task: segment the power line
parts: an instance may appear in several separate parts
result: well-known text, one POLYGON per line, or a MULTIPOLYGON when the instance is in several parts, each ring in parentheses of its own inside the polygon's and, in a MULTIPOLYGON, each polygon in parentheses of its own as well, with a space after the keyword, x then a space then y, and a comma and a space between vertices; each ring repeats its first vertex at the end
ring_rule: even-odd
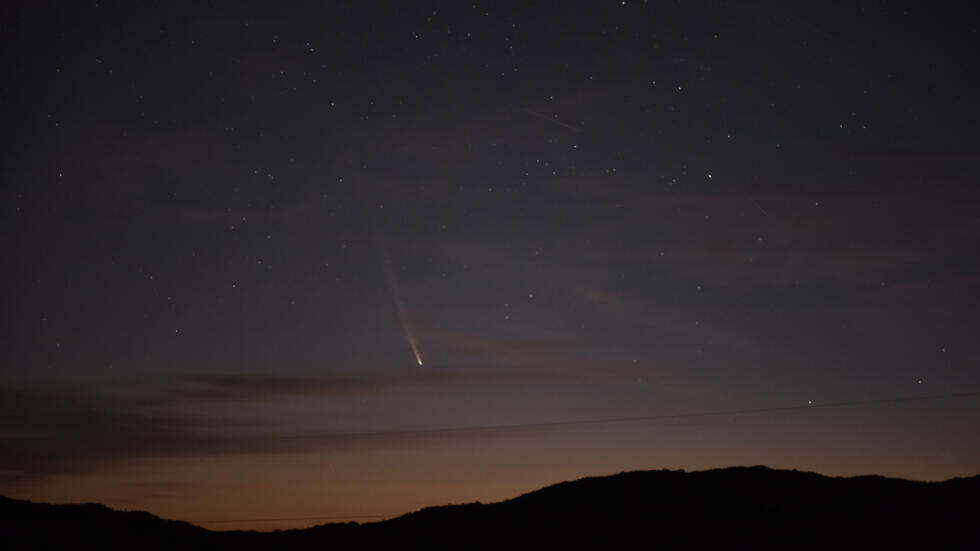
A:
POLYGON ((376 519, 391 518, 397 516, 396 514, 387 514, 385 515, 355 515, 333 516, 300 517, 286 518, 263 518, 241 519, 224 519, 188 521, 197 524, 208 524, 227 523, 250 522, 296 521, 324 520, 333 521, 361 519, 376 519))

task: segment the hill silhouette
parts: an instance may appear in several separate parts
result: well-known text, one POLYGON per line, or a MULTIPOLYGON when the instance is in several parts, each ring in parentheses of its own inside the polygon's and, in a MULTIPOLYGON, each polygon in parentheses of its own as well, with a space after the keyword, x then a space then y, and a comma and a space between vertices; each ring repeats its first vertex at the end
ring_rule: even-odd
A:
POLYGON ((842 478, 762 467, 736 467, 698 472, 670 471, 638 471, 561 483, 493 504, 476 503, 430 507, 394 519, 371 523, 325 524, 306 529, 271 532, 211 531, 184 522, 164 520, 147 513, 114 511, 102 505, 48 505, 0 497, 0 548, 13 549, 84 547, 160 549, 185 548, 288 549, 398 546, 463 549, 587 547, 595 548, 628 547, 778 549, 880 548, 921 549, 980 549, 980 500, 980 475, 941 482, 920 482, 872 476, 842 478))

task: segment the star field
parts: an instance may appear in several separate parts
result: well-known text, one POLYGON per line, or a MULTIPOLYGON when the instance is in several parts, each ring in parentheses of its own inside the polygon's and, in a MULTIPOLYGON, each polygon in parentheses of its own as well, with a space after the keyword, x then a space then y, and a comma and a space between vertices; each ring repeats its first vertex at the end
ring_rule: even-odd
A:
POLYGON ((435 503, 498 499, 566 478, 648 468, 707 468, 741 464, 927 479, 975 474, 979 458, 980 218, 977 213, 977 29, 970 14, 920 3, 883 2, 795 7, 780 3, 668 2, 497 3, 415 2, 198 5, 88 2, 46 7, 23 2, 3 7, 2 160, 3 280, 0 493, 22 499, 99 502, 188 520, 396 514, 435 503))

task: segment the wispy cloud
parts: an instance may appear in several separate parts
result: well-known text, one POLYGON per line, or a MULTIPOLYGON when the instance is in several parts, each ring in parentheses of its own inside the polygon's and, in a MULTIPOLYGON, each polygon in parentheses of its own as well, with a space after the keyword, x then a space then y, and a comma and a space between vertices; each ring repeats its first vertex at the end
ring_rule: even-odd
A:
MULTIPOLYGON (((543 430, 535 427, 466 428, 439 427, 382 431, 336 431, 297 433, 268 432, 234 419, 181 414, 176 406, 149 412, 136 402, 77 395, 69 392, 32 389, 0 388, 0 488, 60 475, 84 474, 106 469, 117 463, 138 459, 201 455, 255 453, 269 454, 342 451, 434 445, 466 439, 511 437, 530 434, 543 430)), ((231 378, 215 377, 208 379, 211 386, 251 397, 314 392, 300 390, 309 385, 309 380, 280 379, 272 385, 268 379, 231 378)), ((321 383, 319 392, 335 392, 335 387, 321 383)))

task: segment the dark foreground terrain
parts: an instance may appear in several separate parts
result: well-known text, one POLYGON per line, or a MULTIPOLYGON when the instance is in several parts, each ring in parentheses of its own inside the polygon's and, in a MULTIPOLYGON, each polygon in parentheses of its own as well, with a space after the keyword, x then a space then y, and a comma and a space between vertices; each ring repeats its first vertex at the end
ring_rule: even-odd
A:
POLYGON ((454 549, 573 548, 607 548, 878 549, 980 549, 980 476, 930 483, 876 477, 833 478, 806 472, 737 467, 703 472, 643 471, 564 482, 499 503, 454 505, 428 508, 387 521, 364 524, 326 524, 307 529, 276 532, 213 532, 184 522, 164 520, 144 512, 119 512, 100 505, 48 505, 0 497, 0 549, 74 548, 115 549, 297 549, 450 548, 454 549))

